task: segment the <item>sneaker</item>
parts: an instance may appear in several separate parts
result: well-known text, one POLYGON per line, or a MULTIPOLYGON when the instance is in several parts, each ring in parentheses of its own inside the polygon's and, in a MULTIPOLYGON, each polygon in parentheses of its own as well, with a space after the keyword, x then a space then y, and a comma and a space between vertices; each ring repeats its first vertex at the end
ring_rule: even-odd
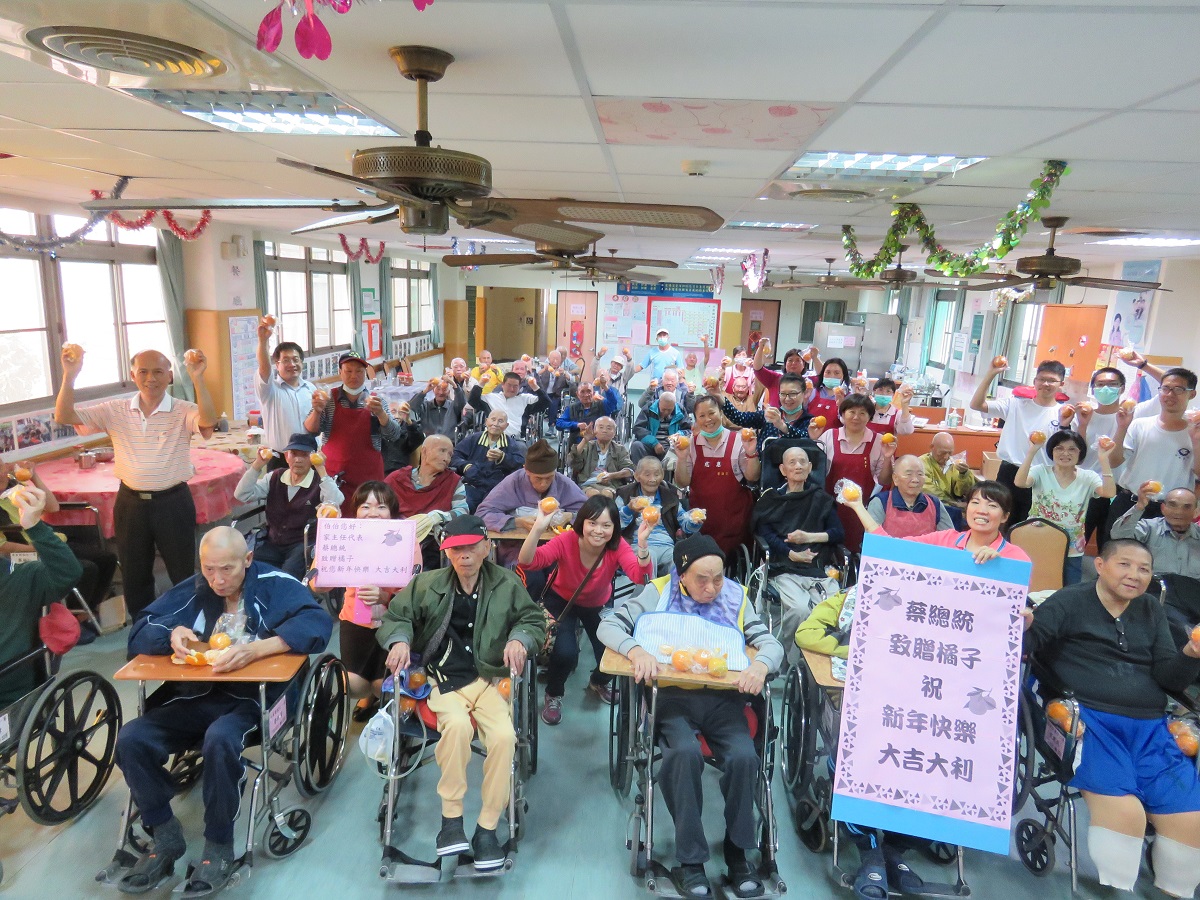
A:
POLYGON ((559 724, 562 718, 562 701, 561 697, 555 697, 547 695, 540 715, 543 722, 548 725, 553 726, 559 724))
POLYGON ((588 690, 596 694, 604 704, 611 705, 615 702, 616 697, 615 692, 611 685, 607 683, 599 684, 590 681, 588 685, 588 690))
POLYGON ((443 816, 441 829, 438 834, 436 844, 438 857, 457 855, 465 853, 471 846, 466 837, 462 817, 448 818, 443 816))
POLYGON ((486 829, 481 826, 477 826, 471 844, 475 870, 489 870, 498 868, 504 865, 506 854, 498 840, 495 829, 486 829))

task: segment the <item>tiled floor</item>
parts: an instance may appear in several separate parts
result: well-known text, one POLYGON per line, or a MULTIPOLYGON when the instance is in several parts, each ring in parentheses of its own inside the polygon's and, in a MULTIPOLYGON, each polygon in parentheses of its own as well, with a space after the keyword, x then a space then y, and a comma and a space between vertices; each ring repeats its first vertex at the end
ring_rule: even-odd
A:
MULTIPOLYGON (((326 796, 311 804, 313 827, 308 843, 287 860, 261 859, 249 879, 227 893, 229 897, 348 898, 397 896, 402 892, 425 896, 528 898, 633 898, 650 895, 628 875, 624 835, 631 801, 618 801, 607 784, 607 709, 584 691, 586 672, 580 669, 569 684, 561 726, 541 729, 541 767, 529 786, 529 830, 512 872, 502 877, 454 883, 452 887, 388 887, 378 876, 380 852, 375 814, 383 785, 357 750, 357 725, 342 774, 326 796)), ((95 884, 92 876, 111 859, 125 788, 118 771, 95 807, 77 821, 55 828, 36 827, 21 810, 0 822, 0 854, 5 870, 0 895, 8 897, 66 898, 120 896, 115 888, 95 884)), ((1059 847, 1059 870, 1044 878, 1032 877, 1017 860, 968 851, 967 875, 975 897, 1011 899, 1017 897, 1068 898, 1071 890, 1059 847)), ((776 775, 777 817, 781 834, 779 864, 791 897, 851 897, 831 883, 829 857, 811 855, 795 836, 780 777, 776 775)), ((405 786, 400 825, 405 851, 429 859, 440 812, 435 792, 436 768, 430 764, 405 786)), ((67 668, 90 668, 109 675, 124 661, 124 631, 70 653, 67 668)), ((199 789, 175 801, 194 851, 201 847, 199 789)), ((722 835, 718 779, 706 776, 708 834, 717 856, 722 835)), ((1084 853, 1081 896, 1105 896, 1084 853)), ((657 836, 663 851, 670 852, 670 825, 663 809, 657 836)), ((914 859, 912 864, 930 880, 951 874, 914 859)), ((130 682, 119 686, 127 712, 134 711, 135 693, 130 682)), ((479 776, 475 765, 468 800, 468 817, 479 776)), ((167 887, 150 896, 168 896, 167 887)), ((1145 886, 1145 896, 1158 893, 1145 886)), ((720 873, 715 862, 709 874, 720 873)))

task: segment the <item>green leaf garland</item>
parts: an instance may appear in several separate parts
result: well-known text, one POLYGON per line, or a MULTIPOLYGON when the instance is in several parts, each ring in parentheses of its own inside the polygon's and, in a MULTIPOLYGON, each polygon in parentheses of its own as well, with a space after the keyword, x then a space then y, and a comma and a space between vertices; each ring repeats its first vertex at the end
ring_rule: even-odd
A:
POLYGON ((991 262, 1002 259, 1019 244, 1031 221, 1039 220, 1049 207, 1052 194, 1062 178, 1071 171, 1065 161, 1047 160, 1040 176, 1032 181, 1026 199, 1002 218, 991 241, 965 254, 954 253, 938 242, 933 228, 925 218, 919 204, 899 203, 892 211, 893 220, 876 255, 868 259, 859 251, 853 226, 842 227, 842 239, 851 274, 860 278, 876 278, 890 265, 900 251, 901 242, 908 234, 915 232, 927 254, 928 265, 950 276, 966 276, 985 271, 991 262))

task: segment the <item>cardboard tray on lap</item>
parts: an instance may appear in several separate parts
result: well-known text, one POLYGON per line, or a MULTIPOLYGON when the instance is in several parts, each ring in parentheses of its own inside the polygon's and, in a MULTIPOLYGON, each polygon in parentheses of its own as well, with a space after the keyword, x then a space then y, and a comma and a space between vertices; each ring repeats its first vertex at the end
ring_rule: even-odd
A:
MULTIPOLYGON (((676 686, 692 688, 704 687, 718 689, 735 689, 740 672, 727 672, 724 676, 714 677, 709 675, 680 672, 669 666, 660 665, 657 680, 659 686, 676 686)), ((619 676, 632 676, 632 668, 629 659, 610 648, 606 648, 600 667, 601 673, 619 676)), ((757 650, 747 646, 746 651, 748 657, 753 661, 757 650)))
MULTIPOLYGON (((258 682, 280 683, 290 681, 309 657, 302 654, 278 654, 258 660, 236 671, 215 674, 210 666, 176 665, 167 654, 162 656, 141 654, 120 668, 114 675, 115 680, 149 681, 258 682)), ((193 649, 207 649, 207 643, 195 643, 193 649)))

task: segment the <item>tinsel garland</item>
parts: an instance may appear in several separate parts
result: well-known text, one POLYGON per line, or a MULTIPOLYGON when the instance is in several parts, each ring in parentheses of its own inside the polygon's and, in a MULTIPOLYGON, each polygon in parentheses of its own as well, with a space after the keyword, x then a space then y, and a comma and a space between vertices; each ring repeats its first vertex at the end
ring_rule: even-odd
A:
POLYGON ((338 234, 341 245, 349 260, 355 262, 363 258, 368 264, 378 264, 383 258, 385 251, 385 242, 379 242, 378 254, 373 257, 370 253, 367 238, 360 238, 357 251, 352 251, 345 235, 340 233, 338 234))
MULTIPOLYGON (((196 227, 188 230, 178 222, 173 213, 168 210, 158 210, 150 209, 137 219, 129 220, 114 211, 107 214, 107 219, 118 227, 127 230, 139 230, 148 226, 155 217, 160 214, 171 231, 180 239, 186 241, 193 241, 199 238, 211 222, 213 213, 208 209, 202 210, 196 227)), ((91 194, 94 200, 104 198, 103 192, 92 189, 91 194)), ((115 191, 111 199, 118 199, 115 191)))
POLYGON ((1003 258, 1018 244, 1032 221, 1038 220, 1050 205, 1051 197, 1062 177, 1070 172, 1067 162, 1048 159, 1040 176, 1030 183, 1031 189, 1025 200, 1001 219, 991 241, 965 254, 954 253, 938 242, 934 230, 917 204, 900 203, 892 210, 893 222, 885 236, 880 250, 871 258, 865 258, 859 250, 853 226, 842 226, 842 238, 851 274, 860 278, 877 278, 895 259, 906 236, 915 231, 927 255, 928 265, 950 276, 965 276, 985 271, 990 263, 1003 258))
POLYGON ((762 290, 767 278, 767 264, 769 256, 769 250, 764 247, 760 263, 757 254, 750 254, 742 260, 741 267, 743 274, 743 285, 752 293, 757 293, 762 290))
MULTIPOLYGON (((42 239, 8 234, 0 230, 0 244, 31 252, 48 252, 52 254, 59 248, 81 242, 89 231, 105 217, 105 212, 97 211, 90 214, 85 224, 68 235, 46 239, 42 239)), ((113 199, 119 198, 129 184, 131 179, 125 175, 117 179, 111 194, 113 199)))

